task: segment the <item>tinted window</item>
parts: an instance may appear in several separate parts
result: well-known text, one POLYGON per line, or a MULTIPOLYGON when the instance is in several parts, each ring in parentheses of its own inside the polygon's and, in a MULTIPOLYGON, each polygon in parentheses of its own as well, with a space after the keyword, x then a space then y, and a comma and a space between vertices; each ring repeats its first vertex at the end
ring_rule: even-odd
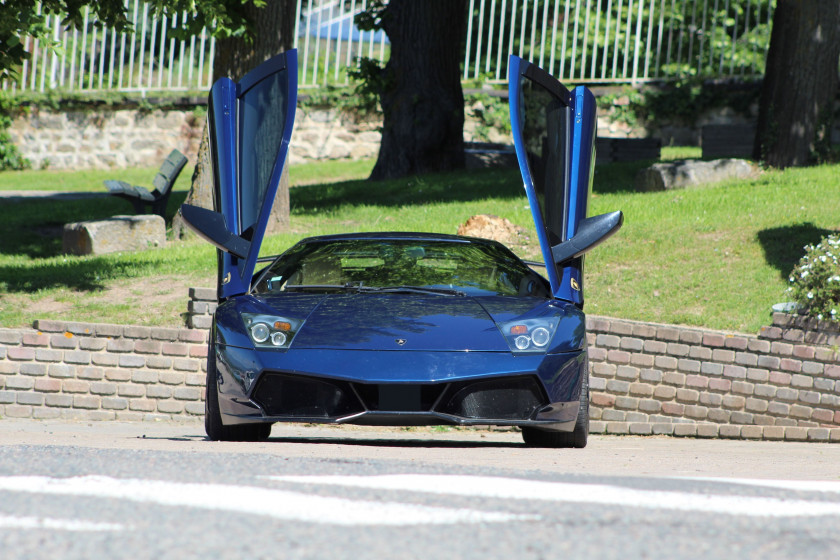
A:
POLYGON ((281 144, 285 123, 286 100, 285 96, 287 72, 285 70, 268 76, 250 89, 240 98, 239 152, 240 162, 241 222, 243 231, 256 222, 260 211, 281 144))
POLYGON ((298 286, 323 286, 323 291, 330 291, 330 286, 360 285, 370 287, 413 286, 459 289, 473 295, 535 295, 544 297, 548 294, 545 280, 532 271, 510 252, 497 246, 472 243, 400 240, 347 240, 306 244, 295 247, 270 269, 256 288, 257 293, 278 292, 298 286))
POLYGON ((542 215, 552 246, 563 240, 565 229, 566 177, 569 109, 563 102, 547 90, 527 77, 521 76, 522 135, 525 145, 529 171, 534 184, 542 215))

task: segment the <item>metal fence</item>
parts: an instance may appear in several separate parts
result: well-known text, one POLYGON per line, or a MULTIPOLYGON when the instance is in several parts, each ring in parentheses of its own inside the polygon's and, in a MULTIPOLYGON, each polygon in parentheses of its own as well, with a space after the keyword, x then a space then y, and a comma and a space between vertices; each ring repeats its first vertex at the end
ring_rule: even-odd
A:
POLYGON ((507 81, 506 54, 513 53, 537 63, 564 82, 635 83, 654 80, 671 80, 693 75, 712 78, 749 77, 763 75, 765 51, 768 47, 774 0, 470 0, 470 17, 463 68, 463 79, 482 78, 492 81, 507 81))
MULTIPOLYGON (((463 52, 463 80, 506 82, 508 52, 538 63, 564 82, 634 83, 697 75, 711 78, 750 77, 762 75, 775 0, 469 0, 468 30, 463 52)), ((134 31, 124 34, 90 25, 86 8, 84 25, 79 29, 63 29, 59 17, 48 15, 47 22, 58 50, 49 49, 30 37, 24 43, 32 58, 23 64, 17 80, 4 80, 1 88, 8 91, 43 91, 57 89, 68 91, 110 90, 128 92, 207 90, 211 85, 215 41, 206 30, 189 40, 176 40, 170 35, 179 18, 154 18, 149 5, 142 0, 124 0, 134 31)), ((347 69, 356 67, 361 56, 385 62, 391 50, 384 32, 360 31, 353 23, 354 15, 367 8, 368 0, 296 0, 295 47, 299 49, 299 82, 302 87, 349 84, 347 69)))
POLYGON ((212 82, 211 70, 215 43, 206 30, 186 41, 176 40, 166 35, 178 22, 178 16, 170 19, 153 17, 149 5, 142 0, 124 0, 128 16, 133 25, 132 33, 118 33, 114 30, 97 28, 90 23, 90 9, 85 7, 82 28, 65 29, 61 24, 61 16, 46 15, 46 23, 51 32, 51 40, 59 47, 52 50, 31 37, 24 40, 25 49, 33 54, 21 67, 18 81, 5 80, 2 85, 3 90, 20 91, 43 91, 57 89, 68 91, 110 90, 128 92, 140 92, 174 90, 207 90, 212 82))

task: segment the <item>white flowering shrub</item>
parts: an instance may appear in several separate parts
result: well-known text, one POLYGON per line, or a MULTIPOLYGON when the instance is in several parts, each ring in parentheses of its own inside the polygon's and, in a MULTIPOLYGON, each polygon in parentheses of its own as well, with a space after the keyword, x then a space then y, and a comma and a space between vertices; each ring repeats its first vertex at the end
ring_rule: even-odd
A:
POLYGON ((789 277, 790 285, 786 291, 799 303, 807 314, 821 320, 840 321, 840 234, 832 234, 822 239, 819 244, 806 246, 804 255, 789 277))

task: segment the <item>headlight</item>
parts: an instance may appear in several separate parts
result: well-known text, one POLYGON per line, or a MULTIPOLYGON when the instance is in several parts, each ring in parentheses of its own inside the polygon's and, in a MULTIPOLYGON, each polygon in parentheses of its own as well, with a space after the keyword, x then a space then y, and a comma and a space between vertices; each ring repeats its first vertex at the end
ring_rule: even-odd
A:
POLYGON ((298 320, 282 317, 262 314, 242 313, 242 318, 249 336, 256 347, 265 348, 288 349, 295 335, 304 322, 298 320))
POLYGON ((559 316, 533 319, 521 319, 499 324, 501 331, 513 352, 546 352, 559 323, 559 316))

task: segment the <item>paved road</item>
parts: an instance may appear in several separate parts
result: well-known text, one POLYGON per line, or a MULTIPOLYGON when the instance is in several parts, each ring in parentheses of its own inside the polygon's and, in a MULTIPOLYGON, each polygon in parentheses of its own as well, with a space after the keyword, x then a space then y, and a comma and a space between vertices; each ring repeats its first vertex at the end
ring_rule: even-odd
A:
POLYGON ((587 449, 562 451, 526 449, 513 432, 407 430, 378 428, 275 426, 270 441, 256 444, 207 442, 200 424, 96 424, 0 420, 0 558, 448 558, 799 558, 840 558, 840 445, 620 437, 594 437, 587 449))

